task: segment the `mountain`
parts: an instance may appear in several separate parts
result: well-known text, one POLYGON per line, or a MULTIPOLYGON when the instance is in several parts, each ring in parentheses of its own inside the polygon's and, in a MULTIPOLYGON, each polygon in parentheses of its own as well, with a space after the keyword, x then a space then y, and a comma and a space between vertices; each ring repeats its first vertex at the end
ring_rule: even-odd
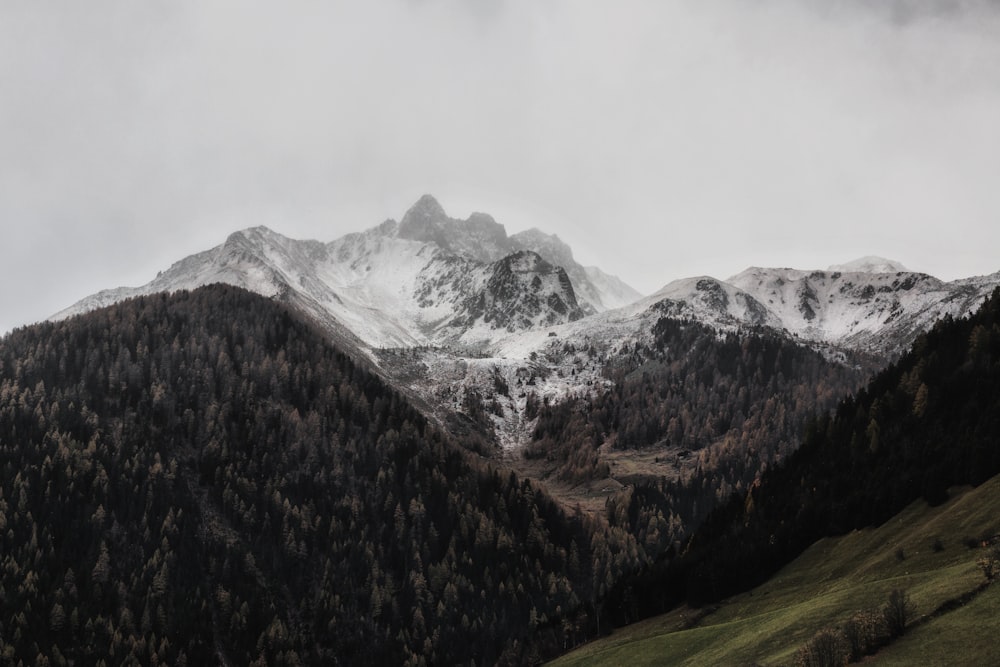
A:
POLYGON ((1000 282, 1000 272, 990 275, 945 282, 926 274, 906 271, 898 263, 878 258, 868 257, 840 266, 848 270, 810 270, 752 267, 723 281, 706 276, 677 280, 624 310, 636 316, 647 308, 674 317, 693 319, 725 330, 762 327, 781 332, 799 342, 821 348, 838 348, 890 359, 905 351, 917 336, 942 318, 963 316, 976 309, 1000 282))
POLYGON ((630 290, 596 269, 579 266, 562 240, 534 229, 511 235, 487 214, 451 219, 433 197, 422 197, 401 219, 327 242, 292 240, 262 226, 236 232, 217 247, 179 261, 143 287, 103 291, 56 315, 54 321, 0 340, 0 489, 0 526, 13 524, 19 549, 5 591, 28 571, 54 570, 63 587, 28 600, 27 612, 0 620, 41 646, 49 640, 29 628, 76 632, 84 612, 94 631, 72 643, 124 651, 113 638, 149 644, 180 616, 199 627, 185 647, 163 648, 164 657, 293 663, 289 651, 310 661, 387 662, 524 662, 600 629, 609 612, 622 623, 683 590, 699 601, 745 582, 802 545, 781 531, 804 520, 804 531, 833 529, 920 489, 931 495, 975 463, 994 463, 981 439, 952 456, 942 448, 963 423, 904 420, 972 405, 985 418, 996 413, 989 382, 972 372, 994 360, 996 322, 952 330, 1000 281, 1000 273, 950 282, 908 271, 888 260, 865 258, 825 272, 753 267, 725 281, 703 275, 675 281, 654 294, 622 305, 630 290), (733 513, 749 498, 770 509, 748 518, 746 562, 704 553, 705 571, 682 555, 667 575, 654 569, 646 592, 622 579, 642 564, 670 562, 704 542, 738 554, 737 544, 713 541, 711 530, 733 516, 719 513, 693 543, 686 540, 709 512, 734 493, 733 513), (858 481, 865 490, 829 510, 815 493, 833 494, 814 469, 796 468, 802 489, 761 496, 761 473, 798 460, 804 419, 815 412, 805 445, 828 438, 841 457, 816 465, 842 488, 858 481), (888 364, 911 341, 924 356, 875 388, 846 399, 870 371, 888 364), (79 537, 84 575, 41 565, 52 554, 66 561, 74 546, 27 520, 36 516, 79 537), (67 608, 74 587, 96 601, 73 622, 67 608), (186 518, 175 543, 163 530, 171 511, 186 518), (929 451, 942 463, 938 470, 906 467, 929 451), (827 414, 842 399, 859 409, 838 422, 827 414), (113 516, 80 494, 102 488, 113 516), (45 480, 71 480, 53 502, 45 480), (171 593, 209 581, 186 601, 171 593), (500 475, 467 449, 509 468, 500 475), (770 523, 790 506, 804 514, 770 523), (952 359, 965 346, 978 352, 952 359), (766 529, 779 541, 765 547, 766 529))
POLYGON ((25 327, 0 340, 0 592, 0 653, 9 664, 199 664, 535 664, 589 633, 599 590, 638 566, 642 555, 624 534, 564 511, 541 490, 511 473, 495 470, 470 456, 383 381, 344 355, 303 313, 241 289, 217 284, 197 290, 138 297, 65 321, 25 327))
POLYGON ((216 282, 234 285, 299 306, 342 339, 350 339, 372 348, 451 344, 481 346, 503 333, 572 321, 638 296, 630 287, 596 269, 585 269, 573 261, 570 249, 558 239, 535 230, 510 237, 489 215, 477 213, 462 221, 449 218, 435 199, 425 195, 397 222, 391 220, 365 232, 349 234, 330 243, 293 240, 262 226, 233 233, 222 245, 181 260, 142 287, 107 290, 84 299, 52 317, 55 321, 134 296, 194 288, 216 282))
POLYGON ((328 243, 292 240, 262 226, 233 233, 221 246, 181 260, 142 287, 107 290, 86 298, 52 317, 57 320, 136 295, 193 288, 214 282, 232 284, 295 305, 308 313, 343 344, 369 349, 444 346, 524 359, 549 347, 544 329, 581 321, 583 325, 565 330, 575 338, 647 338, 652 320, 661 315, 692 319, 723 330, 767 328, 836 355, 838 350, 856 351, 887 359, 898 355, 921 333, 942 317, 963 315, 973 310, 1000 281, 1000 273, 949 282, 908 270, 896 261, 870 256, 821 270, 752 267, 724 281, 706 276, 676 280, 645 299, 619 279, 575 261, 571 248, 558 237, 533 228, 509 236, 503 226, 486 213, 474 213, 464 220, 449 217, 437 199, 425 194, 397 221, 389 220, 364 232, 352 233, 328 243))
POLYGON ((689 602, 700 604, 754 586, 817 540, 868 526, 878 526, 921 497, 934 506, 944 501, 954 486, 980 484, 1000 472, 1000 311, 999 289, 971 316, 940 322, 917 339, 911 350, 872 379, 864 389, 843 401, 834 414, 818 414, 805 428, 802 446, 782 464, 769 469, 746 493, 737 494, 707 519, 656 587, 645 581, 636 589, 685 596, 689 602))
POLYGON ((326 243, 292 240, 262 226, 236 232, 217 248, 181 260, 142 287, 110 290, 89 297, 54 317, 59 319, 135 295, 193 288, 215 282, 234 284, 293 305, 309 315, 340 345, 370 359, 391 380, 441 422, 471 430, 509 452, 531 445, 538 414, 534 403, 557 404, 568 399, 597 397, 612 388, 611 369, 629 364, 634 350, 654 346, 657 324, 664 318, 693 320, 721 332, 764 331, 819 350, 831 360, 871 368, 896 355, 941 317, 962 315, 974 309, 1000 280, 1000 274, 945 283, 925 274, 900 271, 902 265, 882 258, 866 257, 829 272, 752 267, 726 281, 706 276, 676 280, 652 295, 634 300, 635 292, 601 271, 576 264, 569 246, 556 237, 533 229, 508 236, 504 227, 486 214, 474 213, 465 220, 452 219, 432 196, 423 196, 400 219, 326 243), (407 354, 385 354, 385 350, 408 349, 407 354))
POLYGON ((618 278, 605 273, 596 267, 584 267, 574 260, 571 248, 556 236, 534 228, 508 236, 504 227, 486 213, 473 213, 464 221, 448 217, 438 202, 431 195, 424 195, 402 218, 397 232, 400 237, 434 244, 452 254, 472 258, 482 262, 493 262, 513 253, 526 250, 535 252, 551 264, 561 267, 566 271, 576 289, 582 306, 587 313, 599 312, 624 306, 638 299, 641 295, 618 278))
POLYGON ((782 328, 802 340, 829 344, 886 356, 894 356, 907 349, 916 337, 942 318, 963 316, 978 307, 1000 281, 1000 273, 989 276, 947 283, 923 273, 890 270, 900 266, 887 260, 866 258, 844 266, 859 270, 807 271, 752 267, 728 279, 727 283, 751 296, 778 319, 782 328))
MULTIPOLYGON (((620 664, 651 653, 697 664, 742 664, 756 654, 787 662, 795 645, 805 646, 796 657, 801 664, 846 664, 848 652, 857 661, 907 631, 930 624, 980 595, 993 599, 1000 552, 995 508, 1000 466, 1000 294, 1000 287, 970 316, 942 320, 917 338, 912 348, 831 412, 820 411, 804 425, 801 447, 784 460, 765 469, 752 484, 729 495, 694 531, 638 576, 612 589, 605 600, 611 622, 625 626, 642 617, 676 609, 559 664, 620 664), (818 649, 825 633, 841 656, 824 660, 803 658, 803 651, 818 649), (909 586, 919 617, 908 603, 902 615, 889 616, 889 602, 909 586), (969 493, 963 486, 981 487, 969 493)), ((608 501, 608 520, 648 545, 673 524, 678 501, 704 484, 698 473, 686 485, 642 482, 608 501), (640 537, 646 524, 653 539, 640 537)), ((977 630, 949 642, 952 651, 972 641, 979 655, 991 655, 991 643, 976 641, 997 626, 988 600, 977 615, 963 615, 977 630)), ((926 656, 928 634, 911 641, 905 665, 926 656)), ((949 651, 934 643, 934 654, 945 657, 949 651)))

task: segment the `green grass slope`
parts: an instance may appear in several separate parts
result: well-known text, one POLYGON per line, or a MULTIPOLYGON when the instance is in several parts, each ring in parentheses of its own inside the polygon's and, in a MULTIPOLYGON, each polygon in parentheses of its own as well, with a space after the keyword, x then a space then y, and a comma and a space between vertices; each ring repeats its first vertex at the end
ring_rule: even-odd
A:
POLYGON ((1000 534, 1000 476, 975 488, 956 491, 946 503, 934 508, 919 500, 882 526, 819 541, 760 587, 707 610, 680 609, 616 631, 613 635, 591 643, 551 663, 561 667, 580 665, 794 665, 796 650, 823 628, 840 625, 856 612, 882 606, 892 589, 903 589, 912 597, 916 622, 904 636, 867 660, 866 664, 914 665, 987 664, 996 659, 995 639, 1000 628, 1000 586, 991 586, 967 604, 947 613, 932 614, 940 605, 976 589, 985 579, 976 562, 986 550, 966 546, 967 539, 1000 534))

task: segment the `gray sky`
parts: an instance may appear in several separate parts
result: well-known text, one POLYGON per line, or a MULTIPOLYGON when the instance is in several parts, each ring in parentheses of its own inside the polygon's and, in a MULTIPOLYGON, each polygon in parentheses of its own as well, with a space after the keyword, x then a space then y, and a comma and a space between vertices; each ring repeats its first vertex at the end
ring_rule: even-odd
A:
POLYGON ((0 4, 0 332, 43 318, 100 288, 144 284, 177 259, 219 243, 237 229, 262 223, 288 236, 328 241, 400 216, 422 193, 431 192, 457 218, 479 209, 492 214, 512 232, 534 226, 561 235, 584 264, 595 264, 648 293, 676 278, 706 273, 723 279, 750 265, 820 268, 875 253, 947 279, 1000 271, 1000 7, 997 2, 821 0, 584 1, 578 0, 379 0, 375 2, 107 1, 10 0, 0 4))

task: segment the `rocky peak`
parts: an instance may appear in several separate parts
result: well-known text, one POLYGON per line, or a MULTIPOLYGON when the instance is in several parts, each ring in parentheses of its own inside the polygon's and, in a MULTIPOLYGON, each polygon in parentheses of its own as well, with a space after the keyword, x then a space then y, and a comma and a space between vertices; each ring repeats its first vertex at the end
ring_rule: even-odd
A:
POLYGON ((422 229, 448 220, 446 213, 438 201, 431 195, 425 194, 404 214, 400 227, 401 232, 405 229, 422 229))
POLYGON ((511 249, 505 228, 486 213, 473 213, 464 221, 448 217, 441 205, 430 195, 424 195, 405 214, 398 228, 398 237, 434 244, 451 253, 466 256, 484 262, 495 261, 508 253, 511 249))
POLYGON ((242 261, 254 263, 262 262, 263 253, 269 237, 274 234, 268 228, 260 226, 234 232, 229 235, 218 251, 218 261, 225 263, 229 261, 242 261))

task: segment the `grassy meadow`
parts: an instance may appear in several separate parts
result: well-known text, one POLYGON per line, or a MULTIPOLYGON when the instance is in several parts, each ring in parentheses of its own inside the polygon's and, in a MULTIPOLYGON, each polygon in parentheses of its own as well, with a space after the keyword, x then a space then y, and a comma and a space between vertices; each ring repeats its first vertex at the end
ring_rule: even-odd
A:
POLYGON ((858 612, 883 606, 893 588, 909 593, 914 609, 907 634, 865 660, 865 664, 907 665, 998 664, 997 634, 1000 630, 1000 586, 991 586, 954 610, 935 612, 941 605, 975 591, 986 579, 976 561, 986 554, 986 549, 968 546, 975 540, 1000 534, 1000 476, 974 489, 955 489, 946 503, 934 508, 919 500, 879 527, 819 541, 764 584, 747 593, 726 600, 712 610, 681 609, 622 628, 550 663, 559 667, 590 665, 794 665, 796 651, 822 629, 839 625, 858 612))

